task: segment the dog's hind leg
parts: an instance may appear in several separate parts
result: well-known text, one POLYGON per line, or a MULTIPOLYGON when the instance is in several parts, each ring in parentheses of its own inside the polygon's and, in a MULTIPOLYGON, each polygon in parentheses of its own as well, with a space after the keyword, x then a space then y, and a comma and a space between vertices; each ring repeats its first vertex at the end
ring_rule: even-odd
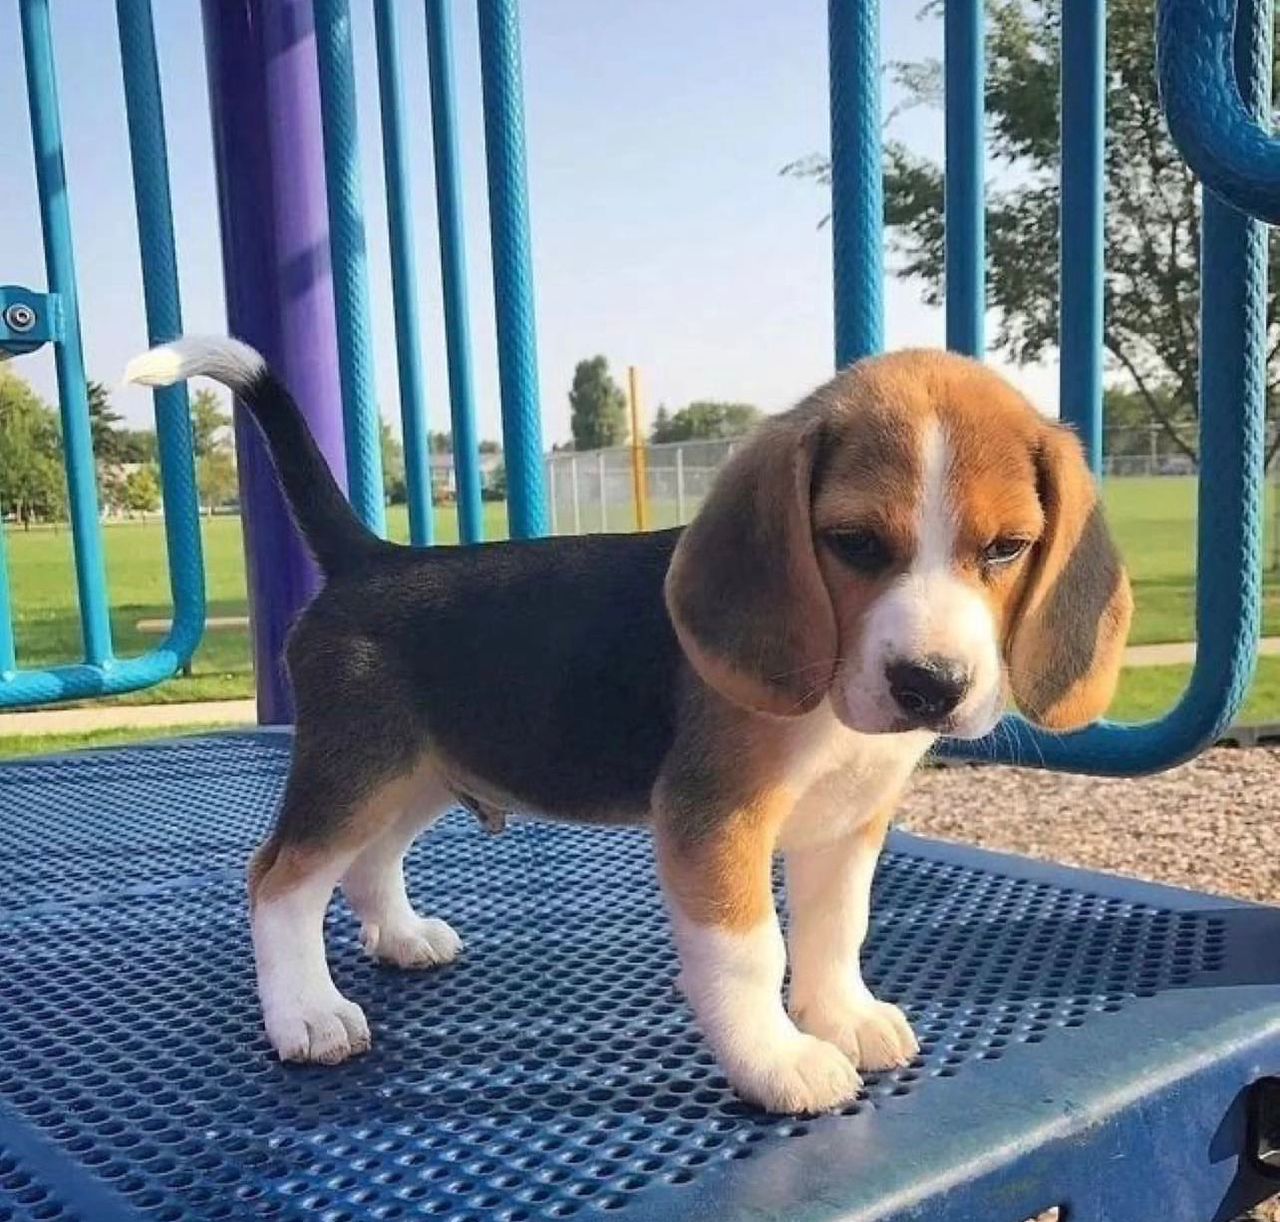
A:
POLYGON ((427 765, 417 775, 417 782, 397 817, 359 853, 342 877, 341 888, 362 922, 362 943, 370 955, 382 962, 402 968, 423 968, 449 963, 462 951, 462 940, 444 920, 417 915, 406 891, 403 860, 414 839, 455 803, 451 793, 427 765))
POLYGON ((333 1065, 369 1048, 369 1028, 359 1007, 338 992, 325 958, 324 917, 335 888, 364 852, 389 834, 419 786, 422 753, 405 726, 398 733, 386 726, 369 726, 369 733, 354 737, 330 720, 307 715, 309 706, 301 702, 297 736, 282 806, 272 834, 252 859, 248 876, 257 984, 267 1033, 282 1061, 318 1061, 333 1065))

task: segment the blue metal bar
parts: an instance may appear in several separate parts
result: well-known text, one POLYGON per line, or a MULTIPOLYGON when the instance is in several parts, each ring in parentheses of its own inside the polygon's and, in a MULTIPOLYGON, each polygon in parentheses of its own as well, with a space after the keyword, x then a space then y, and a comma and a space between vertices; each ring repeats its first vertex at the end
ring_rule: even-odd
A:
POLYGON ((1104 193, 1106 0, 1075 0, 1062 10, 1060 270, 1060 417, 1078 433, 1095 476, 1101 473, 1104 330, 1104 193))
POLYGON ((458 146, 450 6, 450 0, 426 0, 425 7, 431 98, 431 110, 452 433, 460 539, 464 544, 483 541, 484 531, 472 367, 472 350, 467 293, 466 250, 458 146))
MULTIPOLYGON (((149 343, 154 345, 182 335, 182 322, 169 181, 167 148, 151 0, 117 0, 118 35, 120 46, 149 343)), ((189 404, 186 386, 182 384, 155 392, 158 451, 164 504, 166 544, 174 612, 173 625, 160 649, 172 651, 180 665, 190 659, 200 641, 204 627, 205 605, 204 572, 189 404)))
POLYGON ((0 684, 12 681, 17 667, 13 630, 10 589, 8 573, 6 539, 6 530, 2 514, 0 514, 0 684))
POLYGON ((879 0, 828 0, 829 33, 832 217, 836 365, 840 368, 883 349, 884 222, 879 31, 879 0))
POLYGON ((349 497, 358 515, 374 532, 385 536, 385 500, 381 456, 381 425, 374 390, 367 266, 361 190, 351 24, 348 0, 314 0, 325 168, 343 409, 349 497))
MULTIPOLYGON (((1103 723, 1074 735, 1042 735, 1017 718, 1008 718, 991 743, 947 745, 949 754, 1101 774, 1130 775, 1171 767, 1211 744, 1229 725, 1245 698, 1255 665, 1260 613, 1261 534, 1264 464, 1267 257, 1265 231, 1261 225, 1206 192, 1202 225, 1200 441, 1201 465, 1198 512, 1197 655, 1189 686, 1175 708, 1161 719, 1132 727, 1103 723)), ((1265 123, 1271 84, 1271 6, 1269 0, 1241 0, 1236 30, 1235 69, 1252 121, 1265 123)))
POLYGON ((947 347, 978 358, 984 354, 985 284, 984 116, 985 106, 984 12, 982 0, 947 0, 944 10, 945 63, 945 275, 947 347))
POLYGON ((480 47, 495 304, 505 457, 509 491, 508 514, 511 537, 526 538, 548 534, 549 522, 544 483, 525 146, 518 0, 478 0, 480 47))
POLYGON ((403 121, 403 94, 393 0, 373 0, 387 208, 400 401, 411 543, 427 547, 435 541, 425 379, 422 359, 407 145, 403 121))
POLYGON ((21 0, 20 11, 25 67, 48 287, 63 302, 64 339, 55 347, 55 369, 58 384, 82 635, 87 663, 104 667, 113 659, 105 569, 99 532, 96 478, 80 330, 74 258, 49 15, 48 0, 21 0))

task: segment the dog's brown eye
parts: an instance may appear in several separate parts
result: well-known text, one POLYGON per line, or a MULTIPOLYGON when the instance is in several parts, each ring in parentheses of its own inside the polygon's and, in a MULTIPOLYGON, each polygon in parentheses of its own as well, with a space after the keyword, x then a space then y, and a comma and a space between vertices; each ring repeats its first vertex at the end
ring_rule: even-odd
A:
POLYGON ((984 564, 989 567, 995 568, 1010 564, 1021 556, 1030 545, 1030 540, 1021 537, 1009 536, 996 538, 983 549, 982 556, 984 564))
POLYGON ((854 529, 829 533, 826 537, 826 543, 843 562, 858 572, 869 575, 877 574, 889 567, 893 559, 892 551, 886 541, 872 529, 854 529))

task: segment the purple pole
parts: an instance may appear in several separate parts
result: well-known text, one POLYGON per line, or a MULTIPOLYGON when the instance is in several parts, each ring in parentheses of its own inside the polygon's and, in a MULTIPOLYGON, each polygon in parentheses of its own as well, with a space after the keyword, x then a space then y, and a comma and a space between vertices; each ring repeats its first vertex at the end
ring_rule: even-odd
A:
MULTIPOLYGON (((311 0, 202 0, 222 239, 229 331, 258 349, 289 385, 339 482, 347 485, 329 247, 317 63, 311 0)), ((321 578, 298 535, 279 492, 270 461, 254 426, 237 404, 235 426, 260 724, 288 724, 294 715, 283 667, 283 646, 290 624, 319 588, 321 578)))

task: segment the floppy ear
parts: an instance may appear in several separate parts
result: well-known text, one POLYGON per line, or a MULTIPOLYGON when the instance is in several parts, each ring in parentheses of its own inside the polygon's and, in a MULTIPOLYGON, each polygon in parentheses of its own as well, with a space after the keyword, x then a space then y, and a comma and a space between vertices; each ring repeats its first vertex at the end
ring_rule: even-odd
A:
POLYGON ((1009 644, 1010 681, 1017 705, 1035 723, 1054 730, 1077 729, 1103 715, 1114 694, 1133 609, 1129 580, 1104 520, 1095 485, 1076 437, 1060 425, 1045 427, 1036 455, 1037 476, 1045 523, 1009 644))
POLYGON ((811 486, 821 423, 812 413, 799 410, 766 422, 723 468, 708 497, 675 549, 665 584, 666 603, 679 640, 695 671, 707 684, 737 704, 776 716, 798 715, 815 708, 825 697, 835 671, 838 647, 835 614, 817 562, 810 518, 811 486))

